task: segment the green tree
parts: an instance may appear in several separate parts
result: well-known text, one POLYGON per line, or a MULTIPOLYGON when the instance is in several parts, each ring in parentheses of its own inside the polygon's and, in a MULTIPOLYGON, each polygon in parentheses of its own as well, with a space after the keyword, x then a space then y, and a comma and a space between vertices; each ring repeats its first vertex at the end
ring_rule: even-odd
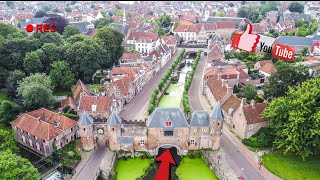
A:
POLYGON ((179 26, 180 22, 175 22, 173 26, 173 30, 174 30, 179 26))
POLYGON ((107 26, 115 21, 111 18, 112 19, 107 19, 101 18, 97 20, 94 22, 94 26, 96 30, 97 29, 101 28, 105 26, 107 26))
POLYGON ((166 28, 170 27, 171 23, 171 19, 169 15, 164 15, 162 16, 157 20, 157 24, 162 28, 166 28))
POLYGON ((54 87, 57 88, 65 89, 65 90, 70 88, 75 82, 74 74, 72 73, 70 69, 70 65, 65 61, 56 61, 51 64, 52 68, 49 75, 51 80, 54 87))
POLYGON ((0 129, 0 152, 7 151, 16 152, 18 151, 18 147, 17 147, 13 132, 10 128, 10 130, 0 129))
POLYGON ((240 9, 238 11, 237 16, 240 17, 245 18, 243 17, 248 17, 248 12, 245 7, 240 7, 240 9))
POLYGON ((80 34, 81 33, 78 27, 77 27, 73 25, 69 25, 65 27, 63 34, 64 38, 70 38, 68 37, 72 36, 76 34, 80 34))
POLYGON ((308 47, 304 47, 302 51, 301 52, 301 53, 304 57, 308 52, 308 47))
POLYGON ((22 179, 29 180, 40 179, 40 174, 34 166, 26 159, 7 151, 4 151, 0 152, 0 179, 22 179))
POLYGON ((34 18, 40 18, 45 16, 47 14, 45 12, 40 10, 41 11, 36 12, 36 15, 35 13, 34 18))
MULTIPOLYGON (((109 27, 105 27, 98 29, 95 35, 95 39, 100 42, 102 43, 102 48, 106 50, 108 56, 112 58, 110 58, 111 61, 111 65, 110 62, 105 60, 102 64, 102 68, 109 68, 114 65, 113 64, 117 65, 118 63, 119 58, 123 55, 121 54, 116 54, 118 53, 117 48, 121 48, 121 44, 123 40, 124 36, 122 33, 116 33, 117 31, 109 27)), ((123 53, 125 49, 121 49, 123 50, 119 53, 123 53)))
POLYGON ((49 72, 51 68, 50 64, 51 64, 55 61, 62 59, 64 59, 64 51, 62 47, 63 46, 57 46, 56 44, 52 43, 46 43, 41 47, 42 48, 37 50, 39 54, 41 59, 41 63, 43 64, 44 70, 44 71, 48 73, 49 72))
MULTIPOLYGON (((63 17, 59 15, 53 14, 47 14, 48 18, 43 22, 45 23, 52 24, 56 24, 57 26, 56 30, 57 30, 58 33, 62 34, 64 30, 65 27, 69 24, 68 20, 63 17)), ((53 33, 44 33, 47 34, 55 34, 53 33)))
POLYGON ((9 125, 9 122, 15 119, 20 112, 21 109, 20 109, 19 105, 16 104, 12 102, 5 100, 3 100, 0 104, 0 123, 4 124, 9 125))
POLYGON ((320 78, 313 78, 315 79, 308 80, 295 88, 291 87, 284 97, 280 97, 273 100, 268 104, 268 106, 262 114, 269 119, 269 126, 275 131, 275 139, 274 143, 280 148, 285 149, 284 153, 291 151, 301 156, 305 160, 309 156, 319 153, 320 147, 320 133, 319 129, 320 125, 320 116, 319 112, 320 102, 320 78))
POLYGON ((69 7, 67 7, 63 10, 65 10, 65 12, 72 12, 72 9, 69 7))
POLYGON ((301 65, 297 65, 286 63, 285 63, 277 67, 277 72, 273 74, 269 77, 269 83, 266 83, 265 87, 264 88, 265 97, 269 99, 272 99, 277 97, 284 96, 285 94, 288 90, 288 86, 294 87, 300 84, 310 78, 308 70, 305 66, 301 65))
POLYGON ((288 8, 290 12, 296 12, 303 13, 304 11, 304 6, 301 4, 297 2, 292 2, 289 6, 288 8))
POLYGON ((25 56, 23 65, 25 70, 28 74, 33 73, 41 72, 43 68, 43 66, 41 62, 39 54, 38 55, 37 51, 34 51, 26 53, 26 56, 25 56))
POLYGON ((248 103, 253 99, 254 99, 257 94, 256 90, 256 86, 255 86, 251 84, 247 84, 243 86, 240 90, 239 95, 238 93, 239 97, 244 98, 246 98, 248 103))
POLYGON ((38 73, 35 74, 27 77, 18 83, 18 87, 17 89, 18 95, 22 97, 23 99, 23 105, 29 109, 35 109, 43 107, 47 107, 47 108, 51 107, 54 101, 53 95, 52 92, 53 86, 52 88, 50 77, 43 73, 42 74, 38 73))
MULTIPOLYGON (((66 50, 66 59, 69 64, 70 64, 71 70, 75 75, 77 79, 81 79, 82 80, 86 83, 88 83, 92 80, 92 76, 95 72, 96 70, 100 69, 104 66, 105 67, 111 67, 112 65, 111 59, 108 53, 107 52, 100 43, 98 43, 93 39, 89 37, 80 37, 84 39, 82 40, 84 41, 79 41, 72 44, 67 43, 65 48, 66 50)), ((73 36, 69 38, 68 39, 75 37, 73 36)), ((77 36, 79 35, 74 35, 77 36)))
POLYGON ((224 17, 225 16, 223 12, 219 11, 221 12, 218 12, 217 16, 220 17, 224 17))
POLYGON ((17 89, 18 81, 22 80, 26 75, 25 74, 22 70, 15 70, 10 72, 9 71, 9 75, 6 81, 6 86, 9 91, 12 95, 15 95, 15 90, 17 89))

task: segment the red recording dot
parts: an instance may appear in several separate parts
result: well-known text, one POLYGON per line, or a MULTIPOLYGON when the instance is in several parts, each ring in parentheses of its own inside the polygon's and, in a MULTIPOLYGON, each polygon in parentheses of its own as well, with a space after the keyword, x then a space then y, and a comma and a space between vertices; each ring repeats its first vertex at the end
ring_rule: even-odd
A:
POLYGON ((32 32, 33 30, 33 25, 32 24, 28 24, 26 27, 26 31, 28 32, 32 32))

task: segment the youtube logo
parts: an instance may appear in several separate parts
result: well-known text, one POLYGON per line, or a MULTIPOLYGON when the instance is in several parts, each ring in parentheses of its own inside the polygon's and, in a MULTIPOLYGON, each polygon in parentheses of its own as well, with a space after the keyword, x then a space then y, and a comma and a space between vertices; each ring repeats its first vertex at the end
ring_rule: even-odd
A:
POLYGON ((294 53, 295 51, 293 47, 288 46, 280 44, 275 44, 273 48, 272 53, 273 57, 276 58, 291 62, 294 58, 294 53))
POLYGON ((275 44, 273 43, 277 40, 274 38, 256 34, 252 34, 252 26, 251 24, 247 24, 246 30, 241 34, 234 34, 232 42, 231 47, 243 50, 251 53, 255 52, 255 49, 258 48, 257 52, 258 51, 261 52, 270 53, 272 54, 274 58, 276 58, 290 62, 293 61, 295 53, 295 49, 292 47, 285 45, 279 44, 275 44))

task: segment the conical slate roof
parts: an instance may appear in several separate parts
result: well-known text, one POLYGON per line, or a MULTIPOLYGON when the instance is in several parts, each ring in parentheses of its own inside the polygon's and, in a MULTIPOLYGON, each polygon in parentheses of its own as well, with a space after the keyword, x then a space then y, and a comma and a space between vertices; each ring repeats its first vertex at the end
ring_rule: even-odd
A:
POLYGON ((113 111, 109 117, 107 121, 107 124, 112 125, 117 125, 122 123, 122 119, 113 111))
POLYGON ((86 111, 84 111, 84 112, 81 116, 78 122, 78 124, 79 126, 84 125, 89 125, 93 124, 93 119, 88 115, 86 111))
POLYGON ((214 105, 216 106, 214 107, 212 112, 210 116, 210 119, 222 121, 224 118, 224 117, 221 107, 220 102, 218 102, 214 105))

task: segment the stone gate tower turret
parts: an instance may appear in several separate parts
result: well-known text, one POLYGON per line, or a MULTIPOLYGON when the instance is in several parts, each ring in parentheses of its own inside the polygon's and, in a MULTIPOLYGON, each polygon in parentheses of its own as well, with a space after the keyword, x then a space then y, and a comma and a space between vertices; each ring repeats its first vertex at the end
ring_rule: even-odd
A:
POLYGON ((221 134, 222 134, 223 121, 224 117, 223 112, 221 108, 220 102, 216 102, 211 114, 210 115, 210 121, 209 125, 210 135, 212 143, 212 149, 215 150, 219 149, 220 147, 221 134))
POLYGON ((94 145, 93 128, 93 119, 85 112, 83 112, 78 122, 79 129, 79 133, 81 140, 82 145, 84 150, 90 151, 90 150, 94 149, 94 145))

